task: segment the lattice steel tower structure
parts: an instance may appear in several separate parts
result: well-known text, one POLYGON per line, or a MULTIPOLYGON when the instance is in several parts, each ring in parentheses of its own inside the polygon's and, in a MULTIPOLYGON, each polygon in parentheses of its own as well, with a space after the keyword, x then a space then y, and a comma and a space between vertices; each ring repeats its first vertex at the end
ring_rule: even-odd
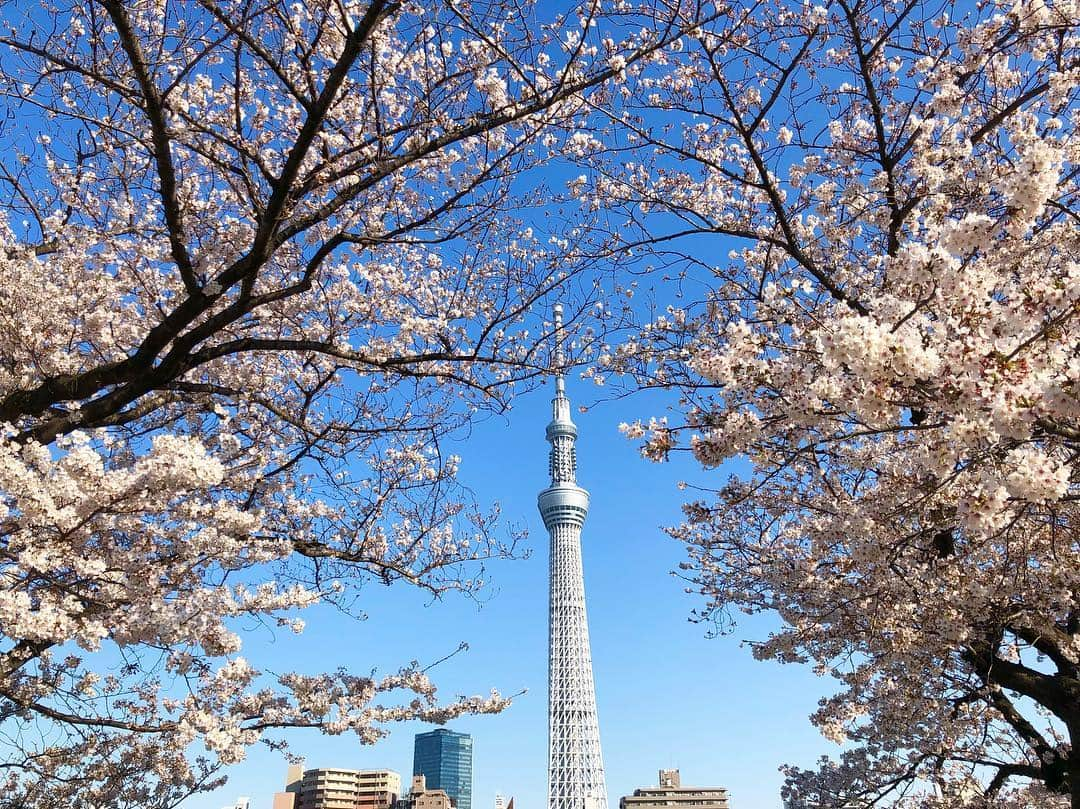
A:
MULTIPOLYGON (((552 420, 545 431, 550 447, 550 486, 539 493, 538 506, 550 539, 549 642, 549 716, 548 809, 608 809, 598 724, 586 610, 580 536, 589 505, 589 493, 576 484, 576 427, 570 418, 570 406, 561 369, 565 362, 561 350, 555 352, 556 378, 552 420)), ((562 306, 554 307, 555 339, 562 337, 562 306)))

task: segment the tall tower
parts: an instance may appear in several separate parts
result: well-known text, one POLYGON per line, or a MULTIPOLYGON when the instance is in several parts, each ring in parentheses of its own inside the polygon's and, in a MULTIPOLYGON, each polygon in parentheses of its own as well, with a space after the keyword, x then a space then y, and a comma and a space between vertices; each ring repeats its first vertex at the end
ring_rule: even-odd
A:
MULTIPOLYGON (((550 486, 539 493, 538 506, 550 539, 549 642, 549 720, 548 809, 608 809, 599 733, 587 620, 580 538, 589 503, 588 492, 576 484, 576 427, 570 418, 570 406, 561 369, 565 361, 561 349, 556 351, 555 364, 558 368, 552 420, 545 431, 550 447, 550 486)), ((554 306, 555 334, 561 339, 562 306, 554 306)))

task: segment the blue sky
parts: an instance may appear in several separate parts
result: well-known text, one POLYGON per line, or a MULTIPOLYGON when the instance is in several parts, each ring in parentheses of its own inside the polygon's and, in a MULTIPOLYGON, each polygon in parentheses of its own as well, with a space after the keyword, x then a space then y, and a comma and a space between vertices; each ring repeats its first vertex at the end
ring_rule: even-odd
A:
MULTIPOLYGON (((618 421, 663 414, 661 401, 637 398, 600 404, 575 418, 579 426, 579 480, 592 494, 591 511, 583 533, 583 551, 599 715, 610 806, 637 787, 655 783, 659 767, 680 767, 685 784, 727 786, 735 809, 780 807, 778 766, 786 761, 804 766, 836 748, 818 735, 806 718, 831 685, 805 667, 756 662, 740 640, 764 638, 771 624, 767 618, 743 619, 732 635, 709 640, 704 626, 687 621, 696 600, 671 573, 683 556, 681 545, 662 534, 660 526, 678 521, 681 496, 675 485, 680 478, 705 483, 710 477, 683 460, 663 465, 647 464, 617 431, 618 421)), ((504 714, 456 720, 450 727, 474 735, 474 809, 492 809, 496 791, 515 796, 517 809, 544 809, 546 802, 546 704, 547 538, 535 508, 536 493, 547 484, 544 427, 550 416, 550 387, 521 397, 510 415, 484 420, 460 447, 463 479, 481 503, 500 502, 506 522, 529 527, 530 558, 490 565, 488 598, 482 605, 454 595, 434 604, 422 593, 402 585, 370 584, 359 599, 369 618, 359 623, 330 610, 306 613, 307 629, 301 637, 259 628, 245 636, 245 655, 276 670, 346 667, 360 673, 391 670, 410 660, 435 661, 466 640, 471 648, 439 666, 433 674, 444 696, 486 693, 492 686, 507 694, 527 689, 504 714)), ((290 734, 290 746, 313 766, 395 769, 406 778, 411 771, 413 734, 431 727, 408 722, 393 728, 390 737, 373 746, 360 746, 353 736, 325 737, 309 730, 290 734)), ((287 765, 282 755, 256 748, 221 791, 188 799, 182 809, 219 809, 241 795, 251 796, 253 809, 269 809, 273 792, 280 790, 287 765)), ((576 404, 596 399, 597 391, 584 382, 571 379, 569 391, 576 404)))

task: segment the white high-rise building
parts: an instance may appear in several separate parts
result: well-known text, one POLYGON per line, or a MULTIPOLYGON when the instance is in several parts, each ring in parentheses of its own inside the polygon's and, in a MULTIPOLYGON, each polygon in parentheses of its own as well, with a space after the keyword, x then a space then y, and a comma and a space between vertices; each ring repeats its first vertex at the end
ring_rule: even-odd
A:
MULTIPOLYGON (((549 644, 549 726, 548 809, 607 809, 607 797, 599 733, 586 610, 580 536, 589 505, 589 492, 576 484, 576 428, 570 417, 570 406, 561 369, 565 362, 561 350, 556 352, 555 365, 561 370, 556 377, 552 420, 547 426, 546 437, 550 445, 550 486, 539 493, 538 506, 550 539, 549 644)), ((554 306, 556 339, 562 340, 562 306, 554 306)))

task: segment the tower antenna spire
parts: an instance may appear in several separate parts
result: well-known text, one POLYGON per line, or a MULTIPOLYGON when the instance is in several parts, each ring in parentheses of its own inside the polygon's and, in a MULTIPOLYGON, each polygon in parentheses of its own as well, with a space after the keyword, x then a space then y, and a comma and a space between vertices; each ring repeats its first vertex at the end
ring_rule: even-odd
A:
POLYGON ((550 539, 549 642, 549 716, 548 809, 607 809, 607 796, 600 743, 586 611, 581 550, 581 532, 589 507, 589 493, 576 482, 576 448, 577 428, 571 418, 563 371, 565 365, 562 304, 553 306, 555 347, 552 360, 555 367, 555 395, 552 401, 552 417, 545 434, 551 446, 549 457, 550 485, 539 494, 538 506, 550 539))
POLYGON ((563 307, 561 303, 556 303, 553 308, 554 331, 555 345, 553 363, 556 372, 555 385, 557 394, 565 394, 564 368, 566 363, 563 340, 563 307))

